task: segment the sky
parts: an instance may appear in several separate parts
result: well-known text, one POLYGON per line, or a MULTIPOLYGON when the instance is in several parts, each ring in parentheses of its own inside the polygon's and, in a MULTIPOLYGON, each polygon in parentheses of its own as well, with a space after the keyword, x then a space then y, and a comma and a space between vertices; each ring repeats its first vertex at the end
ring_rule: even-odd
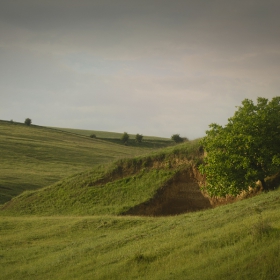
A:
POLYGON ((193 139, 204 136, 209 124, 214 123, 225 125, 245 98, 256 101, 257 97, 271 98, 280 95, 280 0, 274 0, 93 0, 0 0, 0 119, 22 122, 27 118, 31 118, 33 124, 41 125, 106 131, 166 137, 176 134, 193 139))

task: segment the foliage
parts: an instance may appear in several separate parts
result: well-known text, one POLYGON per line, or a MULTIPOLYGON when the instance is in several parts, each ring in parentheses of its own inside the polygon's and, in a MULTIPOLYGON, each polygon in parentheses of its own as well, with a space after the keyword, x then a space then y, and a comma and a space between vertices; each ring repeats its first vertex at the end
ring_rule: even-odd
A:
POLYGON ((177 143, 182 143, 184 140, 185 139, 179 136, 181 135, 177 134, 173 134, 171 137, 171 139, 177 143))
POLYGON ((30 118, 26 118, 24 123, 29 126, 31 125, 32 121, 30 118))
POLYGON ((143 139, 143 135, 137 134, 136 133, 135 140, 136 142, 141 143, 143 139))
POLYGON ((121 141, 126 144, 127 144, 129 139, 129 136, 127 132, 124 132, 122 136, 121 137, 121 141))
POLYGON ((224 127, 214 123, 210 125, 210 130, 206 131, 207 136, 203 138, 201 142, 206 152, 205 165, 200 165, 200 171, 207 176, 206 188, 209 194, 217 196, 233 195, 237 195, 243 190, 247 190, 249 186, 254 187, 259 179, 266 190, 265 178, 276 173, 279 169, 280 163, 280 97, 274 97, 270 102, 264 98, 258 98, 256 106, 251 100, 245 99, 232 118, 228 118, 228 124, 224 127))
POLYGON ((97 138, 96 135, 97 134, 92 133, 90 136, 90 138, 97 138))

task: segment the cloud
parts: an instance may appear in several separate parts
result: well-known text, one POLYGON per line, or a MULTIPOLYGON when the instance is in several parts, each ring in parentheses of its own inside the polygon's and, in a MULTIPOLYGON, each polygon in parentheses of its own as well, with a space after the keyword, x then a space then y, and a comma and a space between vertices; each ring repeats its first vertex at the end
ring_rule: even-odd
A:
POLYGON ((192 138, 201 136, 211 122, 225 123, 244 98, 255 99, 259 96, 270 98, 279 94, 280 85, 278 75, 280 70, 279 1, 243 0, 185 1, 150 0, 136 1, 107 1, 72 0, 40 1, 30 0, 22 1, 14 0, 0 3, 0 98, 0 118, 5 119, 23 120, 27 117, 31 117, 34 123, 45 125, 56 125, 102 130, 106 130, 167 136, 176 133, 192 138))

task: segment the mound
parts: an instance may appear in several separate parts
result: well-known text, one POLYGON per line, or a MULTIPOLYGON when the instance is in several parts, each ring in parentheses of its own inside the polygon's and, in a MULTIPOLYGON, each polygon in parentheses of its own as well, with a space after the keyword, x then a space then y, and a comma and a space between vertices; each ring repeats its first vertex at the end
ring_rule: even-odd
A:
POLYGON ((202 161, 203 155, 197 141, 190 143, 186 143, 143 157, 119 160, 111 164, 98 166, 93 169, 68 178, 48 187, 35 191, 25 192, 4 205, 1 210, 6 213, 30 215, 30 214, 43 215, 101 215, 105 214, 118 215, 166 216, 202 210, 215 207, 219 205, 233 202, 244 198, 247 194, 237 197, 211 198, 201 191, 204 179, 195 166, 202 161))

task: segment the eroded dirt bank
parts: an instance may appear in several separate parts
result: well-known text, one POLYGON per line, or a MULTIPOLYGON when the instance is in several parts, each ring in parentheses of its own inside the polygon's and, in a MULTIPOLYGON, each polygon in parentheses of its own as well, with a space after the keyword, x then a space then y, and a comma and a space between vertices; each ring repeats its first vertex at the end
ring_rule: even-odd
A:
POLYGON ((148 201, 135 206, 123 214, 126 215, 159 216, 164 216, 173 215, 203 210, 213 208, 222 205, 235 202, 239 200, 256 194, 256 192, 250 193, 244 193, 236 197, 229 196, 224 198, 210 197, 201 191, 201 187, 205 181, 205 179, 194 166, 186 169, 179 171, 175 176, 159 189, 153 198, 148 201))
POLYGON ((213 206, 209 198, 204 195, 203 194, 200 189, 200 185, 203 181, 203 177, 199 173, 198 171, 191 167, 187 169, 180 171, 160 189, 152 199, 147 202, 143 203, 132 208, 124 214, 129 215, 161 216, 178 214, 212 208, 213 206))

